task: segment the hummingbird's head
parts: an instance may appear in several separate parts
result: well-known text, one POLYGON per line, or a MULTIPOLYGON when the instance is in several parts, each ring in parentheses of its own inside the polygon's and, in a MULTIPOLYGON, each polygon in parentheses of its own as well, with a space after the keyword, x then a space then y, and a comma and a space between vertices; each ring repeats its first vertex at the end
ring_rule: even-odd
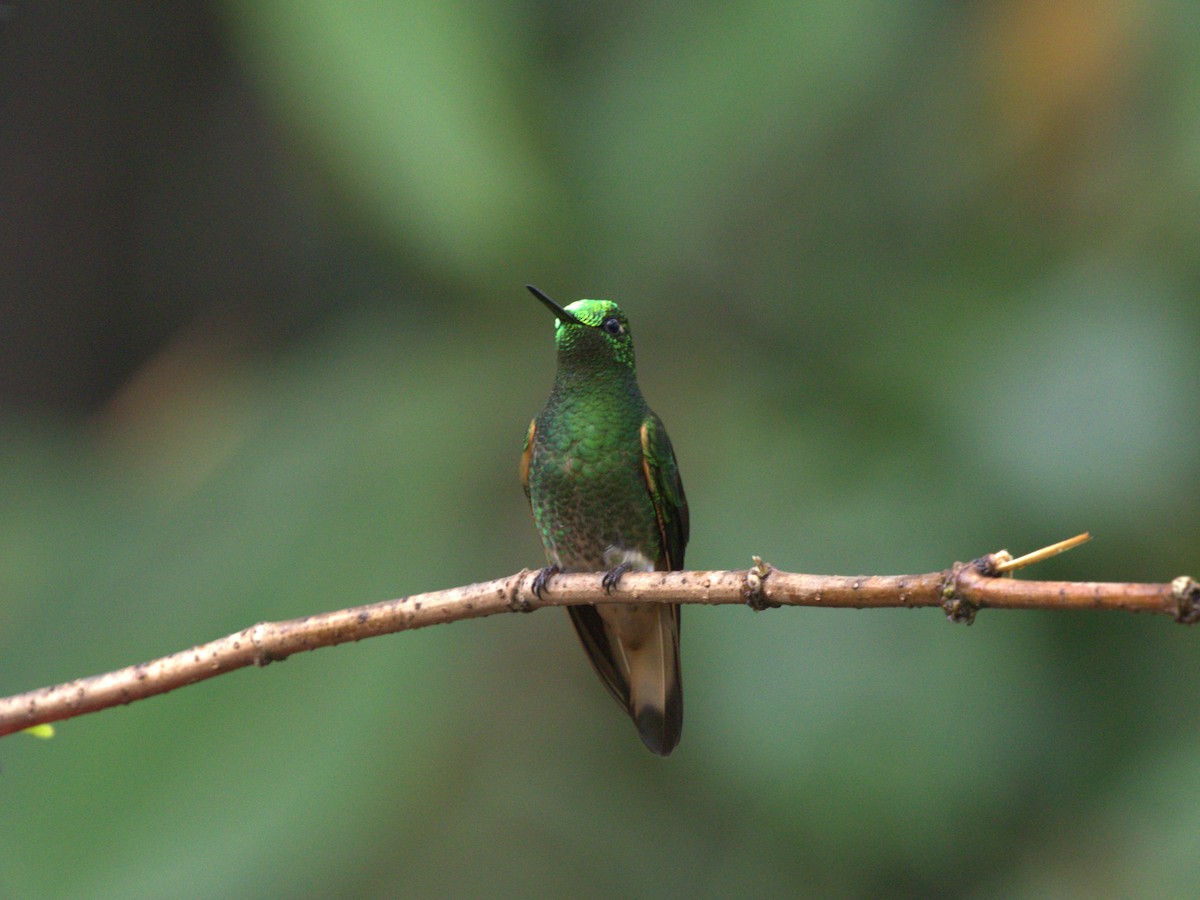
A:
POLYGON ((551 310, 556 317, 555 336, 560 362, 579 365, 603 365, 614 361, 634 370, 634 354, 632 338, 627 318, 617 304, 608 300, 581 299, 563 308, 534 286, 526 285, 530 292, 551 310))

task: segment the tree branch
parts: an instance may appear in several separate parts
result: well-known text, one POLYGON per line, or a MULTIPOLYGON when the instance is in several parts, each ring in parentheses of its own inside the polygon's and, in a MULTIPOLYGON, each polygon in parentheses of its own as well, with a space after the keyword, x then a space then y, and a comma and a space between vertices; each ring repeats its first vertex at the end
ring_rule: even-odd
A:
POLYGON ((376 636, 506 612, 530 612, 543 607, 598 603, 650 603, 746 604, 757 610, 785 606, 848 608, 942 607, 951 621, 970 623, 979 609, 1099 609, 1166 614, 1187 625, 1200 620, 1200 584, 1184 575, 1167 584, 1020 581, 1001 576, 1088 539, 1083 535, 1014 560, 1005 550, 942 571, 918 575, 876 576, 819 576, 777 571, 757 558, 748 571, 627 572, 611 596, 601 586, 602 572, 553 575, 541 598, 532 593, 534 570, 524 570, 506 578, 288 620, 258 624, 193 648, 122 669, 0 699, 0 736, 48 723, 143 699, 250 665, 264 666, 297 653, 376 636))

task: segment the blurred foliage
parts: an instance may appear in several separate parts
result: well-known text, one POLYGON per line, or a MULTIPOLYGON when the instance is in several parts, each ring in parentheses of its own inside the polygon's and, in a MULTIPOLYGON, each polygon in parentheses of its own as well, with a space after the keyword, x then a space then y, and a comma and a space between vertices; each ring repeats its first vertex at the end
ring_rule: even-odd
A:
MULTIPOLYGON (((217 70, 246 79, 237 128, 222 125, 222 102, 177 109, 178 142, 147 126, 153 203, 117 194, 139 276, 84 299, 64 291, 65 320, 108 309, 149 348, 87 417, 0 400, 0 687, 9 694, 158 656, 254 623, 500 576, 542 559, 514 473, 522 436, 552 377, 551 321, 521 286, 531 280, 564 302, 586 295, 618 298, 635 323, 644 391, 672 431, 694 516, 690 568, 742 567, 754 552, 788 570, 848 573, 924 571, 1004 547, 1019 553, 1087 529, 1097 541, 1036 568, 1029 577, 1162 581, 1198 569, 1200 272, 1200 7, 1183 2, 804 3, 314 3, 229 0, 214 19, 217 70), (260 348, 254 308, 311 325, 260 348), (163 317, 192 290, 199 312, 163 317)), ((651 758, 593 676, 562 615, 504 616, 323 651, 60 725, 55 740, 2 742, 0 894, 5 896, 638 895, 693 896, 1189 896, 1200 881, 1200 716, 1190 698, 1198 636, 1165 620, 1116 615, 983 613, 973 628, 951 627, 935 612, 687 609, 685 633, 686 730, 670 761, 651 758)), ((0 26, 13 47, 37 18, 22 6, 0 26)), ((49 58, 66 73, 80 69, 69 42, 49 58)), ((33 90, 4 68, 6 103, 33 90)), ((29 277, 53 280, 58 261, 44 259, 29 277)), ((137 19, 171 14, 134 4, 137 19)))

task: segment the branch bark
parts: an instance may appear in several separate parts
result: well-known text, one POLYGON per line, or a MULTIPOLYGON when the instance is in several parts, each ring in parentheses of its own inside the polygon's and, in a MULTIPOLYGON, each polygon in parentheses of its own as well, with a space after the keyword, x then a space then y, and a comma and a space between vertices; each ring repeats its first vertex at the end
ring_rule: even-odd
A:
POLYGON ((247 666, 263 666, 298 653, 381 635, 507 612, 531 612, 542 607, 597 603, 633 603, 746 604, 757 610, 787 605, 846 609, 942 607, 951 621, 970 623, 979 609, 1101 609, 1165 614, 1186 625, 1200 620, 1200 584, 1184 575, 1167 584, 1021 581, 1001 576, 1007 571, 1046 556, 1045 550, 1014 561, 1004 550, 969 563, 957 563, 946 570, 918 575, 874 576, 824 576, 790 573, 774 569, 758 560, 746 571, 627 572, 611 596, 601 586, 602 572, 553 575, 540 598, 531 590, 536 570, 525 570, 502 579, 287 620, 261 623, 210 642, 148 662, 0 699, 0 736, 146 698, 247 666))

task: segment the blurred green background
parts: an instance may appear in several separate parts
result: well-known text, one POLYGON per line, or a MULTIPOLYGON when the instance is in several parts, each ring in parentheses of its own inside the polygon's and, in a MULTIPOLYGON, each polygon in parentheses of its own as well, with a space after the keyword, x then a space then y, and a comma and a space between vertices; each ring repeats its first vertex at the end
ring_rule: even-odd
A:
MULTIPOLYGON (((1200 303, 1200 6, 1190 2, 624 3, 245 3, 3 3, 0 27, 0 693, 10 694, 166 654, 254 623, 502 576, 543 560, 515 474, 524 432, 553 378, 552 319, 522 288, 530 280, 564 303, 585 296, 618 299, 633 320, 644 392, 670 428, 692 507, 691 568, 742 568, 755 553, 786 570, 841 574, 922 572, 1005 547, 1019 553, 1088 529, 1097 540, 1028 574, 1036 578, 1161 581, 1200 569, 1200 303)), ((938 612, 699 609, 685 611, 685 737, 668 762, 650 756, 593 674, 560 611, 496 617, 325 650, 65 723, 49 743, 18 734, 0 743, 0 895, 11 897, 570 895, 599 896, 1189 896, 1200 882, 1200 715, 1192 698, 1200 634, 1155 616, 984 612, 972 628, 950 626, 938 612)))

